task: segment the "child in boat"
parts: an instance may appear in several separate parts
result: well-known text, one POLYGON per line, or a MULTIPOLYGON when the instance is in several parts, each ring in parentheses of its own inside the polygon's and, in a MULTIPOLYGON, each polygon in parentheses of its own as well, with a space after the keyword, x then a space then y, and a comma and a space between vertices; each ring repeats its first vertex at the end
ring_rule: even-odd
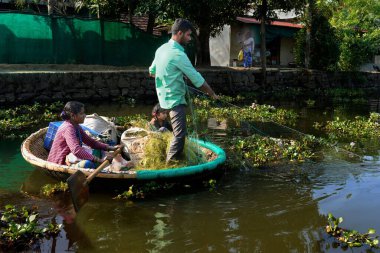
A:
POLYGON ((152 114, 152 118, 150 122, 148 124, 149 129, 153 131, 165 132, 166 131, 173 131, 171 124, 169 123, 167 119, 168 117, 168 110, 164 109, 160 107, 159 103, 158 103, 153 107, 152 114))
POLYGON ((61 114, 61 118, 65 121, 59 128, 57 132, 50 151, 47 161, 62 165, 67 164, 67 156, 71 153, 78 158, 82 160, 78 165, 78 167, 92 168, 96 168, 97 164, 101 163, 107 159, 112 161, 112 157, 108 155, 103 158, 96 157, 87 151, 82 145, 82 142, 93 149, 96 149, 108 151, 114 151, 121 145, 114 146, 110 146, 93 139, 85 133, 85 131, 78 125, 83 123, 86 116, 83 103, 73 101, 69 101, 65 106, 61 114))

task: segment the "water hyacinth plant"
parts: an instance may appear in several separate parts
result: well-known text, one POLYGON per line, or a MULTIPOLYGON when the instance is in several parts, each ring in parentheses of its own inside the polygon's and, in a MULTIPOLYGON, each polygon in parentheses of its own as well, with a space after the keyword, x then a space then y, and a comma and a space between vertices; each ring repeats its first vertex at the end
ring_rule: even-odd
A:
POLYGON ((63 102, 54 102, 56 103, 42 105, 38 103, 34 103, 33 105, 23 105, 19 106, 9 109, 0 109, 0 138, 4 139, 5 138, 26 137, 28 135, 39 127, 44 126, 51 121, 55 121, 59 119, 59 113, 63 107, 63 102))
POLYGON ((371 247, 378 248, 379 241, 377 236, 370 236, 377 232, 373 229, 368 229, 367 233, 362 234, 355 230, 350 230, 339 227, 339 224, 343 222, 343 217, 335 218, 330 212, 328 215, 328 224, 325 229, 328 234, 334 237, 338 240, 342 248, 349 247, 360 247, 364 245, 367 245, 371 247))
POLYGON ((281 139, 268 137, 264 137, 259 135, 254 135, 247 137, 238 137, 233 139, 229 142, 230 152, 234 154, 230 159, 238 161, 231 161, 234 163, 242 161, 251 165, 257 167, 280 161, 293 162, 303 162, 307 159, 315 158, 316 156, 315 152, 320 146, 319 142, 317 142, 314 136, 306 136, 299 140, 281 139))
POLYGON ((5 251, 14 250, 18 251, 27 249, 36 243, 41 239, 45 237, 55 236, 59 234, 62 224, 56 224, 50 223, 43 227, 38 223, 38 213, 23 207, 19 209, 12 205, 7 205, 4 210, 0 212, 1 217, 0 224, 0 248, 5 251))
POLYGON ((269 105, 262 105, 253 103, 249 106, 240 106, 242 107, 234 106, 222 107, 221 105, 217 105, 215 101, 211 101, 204 99, 200 98, 196 98, 192 101, 196 106, 195 113, 200 121, 205 121, 209 118, 215 118, 221 121, 227 119, 232 120, 236 122, 247 121, 272 121, 277 123, 286 125, 291 126, 295 125, 296 121, 298 118, 298 114, 293 111, 274 107, 269 105))
POLYGON ((136 115, 126 116, 120 116, 115 118, 115 122, 116 124, 124 127, 124 128, 135 127, 146 128, 147 126, 148 120, 148 116, 144 114, 134 114, 136 115))
POLYGON ((378 139, 380 135, 380 114, 372 112, 368 117, 358 116, 351 120, 341 120, 339 117, 332 121, 328 121, 324 124, 315 123, 314 126, 315 128, 326 132, 330 142, 335 142, 342 143, 345 149, 352 151, 361 153, 367 150, 371 150, 375 151, 379 148, 379 144, 378 139))
POLYGON ((65 193, 69 191, 68 184, 65 182, 60 182, 56 184, 48 184, 44 185, 41 189, 41 194, 47 197, 50 197, 56 194, 61 193, 65 193))

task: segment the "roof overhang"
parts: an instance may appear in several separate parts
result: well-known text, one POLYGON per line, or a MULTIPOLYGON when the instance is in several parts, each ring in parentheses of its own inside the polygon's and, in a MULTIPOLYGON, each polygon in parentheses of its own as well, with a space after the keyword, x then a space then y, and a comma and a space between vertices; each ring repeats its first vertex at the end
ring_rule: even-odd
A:
MULTIPOLYGON (((295 28, 299 29, 303 28, 303 25, 299 24, 291 23, 292 22, 278 21, 271 21, 269 25, 274 26, 287 27, 291 28, 295 28)), ((236 19, 241 22, 249 24, 260 24, 260 21, 254 18, 242 17, 237 17, 236 19)))

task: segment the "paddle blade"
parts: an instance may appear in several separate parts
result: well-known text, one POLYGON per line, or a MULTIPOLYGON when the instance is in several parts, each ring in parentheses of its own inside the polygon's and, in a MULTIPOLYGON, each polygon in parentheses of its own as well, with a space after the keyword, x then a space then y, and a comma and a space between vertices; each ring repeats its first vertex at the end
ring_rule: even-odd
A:
POLYGON ((78 212, 83 205, 88 201, 89 195, 89 189, 88 185, 86 181, 86 177, 84 173, 78 170, 78 171, 70 176, 67 180, 68 185, 71 195, 71 196, 75 211, 78 212))

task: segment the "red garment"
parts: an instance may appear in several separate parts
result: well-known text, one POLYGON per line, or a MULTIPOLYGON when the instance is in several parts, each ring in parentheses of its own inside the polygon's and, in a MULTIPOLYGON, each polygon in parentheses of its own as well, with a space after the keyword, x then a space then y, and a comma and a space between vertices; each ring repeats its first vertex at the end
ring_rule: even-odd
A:
POLYGON ((55 163, 64 165, 66 157, 70 152, 80 159, 93 161, 94 157, 93 155, 87 152, 84 148, 80 146, 80 142, 76 131, 76 127, 78 127, 82 138, 82 142, 93 149, 97 149, 106 150, 108 145, 104 144, 93 139, 85 133, 81 127, 73 125, 70 121, 65 121, 59 128, 55 136, 47 161, 55 163))

